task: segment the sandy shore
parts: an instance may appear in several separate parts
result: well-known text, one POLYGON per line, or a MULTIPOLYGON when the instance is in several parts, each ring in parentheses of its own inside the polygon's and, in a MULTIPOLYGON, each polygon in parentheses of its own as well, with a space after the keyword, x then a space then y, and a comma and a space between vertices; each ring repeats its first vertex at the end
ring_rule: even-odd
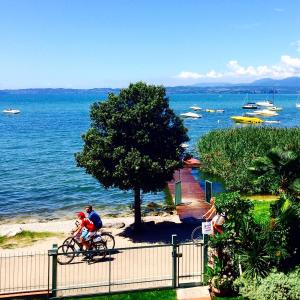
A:
MULTIPOLYGON (((140 244, 145 244, 162 243, 170 241, 171 235, 173 233, 179 233, 182 237, 186 231, 188 237, 192 228, 186 228, 187 225, 181 223, 177 215, 169 215, 165 216, 149 216, 142 218, 147 227, 142 234, 136 235, 132 233, 130 225, 134 222, 134 217, 102 218, 104 230, 112 233, 115 237, 116 243, 116 247, 125 247, 140 244), (126 225, 121 228, 118 228, 121 224, 126 225)), ((57 220, 55 221, 41 222, 43 223, 36 222, 21 224, 17 223, 13 224, 4 224, 0 225, 0 237, 6 234, 10 231, 21 231, 48 232, 63 233, 63 237, 57 237, 47 238, 36 242, 30 246, 26 247, 11 249, 1 249, 1 253, 8 252, 16 252, 20 251, 24 252, 29 251, 40 251, 49 250, 53 244, 62 244, 63 240, 67 237, 74 226, 75 220, 57 220)))

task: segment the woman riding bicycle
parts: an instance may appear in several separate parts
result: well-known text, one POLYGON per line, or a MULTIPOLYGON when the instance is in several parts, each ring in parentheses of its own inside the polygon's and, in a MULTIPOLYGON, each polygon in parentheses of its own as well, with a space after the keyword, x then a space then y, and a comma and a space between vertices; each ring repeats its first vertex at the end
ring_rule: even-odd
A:
POLYGON ((74 236, 75 236, 81 232, 80 241, 85 249, 85 250, 89 250, 90 248, 90 242, 89 244, 90 239, 94 236, 96 232, 96 228, 93 222, 87 218, 86 218, 84 213, 83 212, 79 212, 78 211, 77 216, 80 221, 80 225, 76 229, 74 232, 74 236))

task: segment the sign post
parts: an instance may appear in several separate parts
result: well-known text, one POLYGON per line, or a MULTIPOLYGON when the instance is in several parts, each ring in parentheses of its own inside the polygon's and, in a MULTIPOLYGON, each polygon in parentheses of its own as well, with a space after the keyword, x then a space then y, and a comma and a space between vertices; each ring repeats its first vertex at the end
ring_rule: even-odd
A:
POLYGON ((175 184, 175 205, 181 204, 182 197, 181 188, 181 181, 177 181, 175 184))
POLYGON ((207 180, 205 180, 205 198, 206 202, 210 203, 210 200, 212 196, 212 182, 211 182, 207 180))

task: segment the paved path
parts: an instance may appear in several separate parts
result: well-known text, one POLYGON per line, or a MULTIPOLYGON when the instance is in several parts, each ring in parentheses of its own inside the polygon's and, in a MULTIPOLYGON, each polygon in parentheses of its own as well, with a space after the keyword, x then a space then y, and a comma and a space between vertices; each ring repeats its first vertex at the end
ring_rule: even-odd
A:
POLYGON ((177 300, 211 300, 210 294, 208 288, 208 286, 198 286, 200 287, 185 288, 177 289, 176 292, 177 296, 177 300))
POLYGON ((181 180, 182 196, 182 204, 176 206, 177 213, 181 221, 186 221, 191 218, 199 219, 209 209, 211 205, 205 201, 205 194, 203 190, 200 186, 199 182, 197 182, 191 172, 193 168, 185 167, 179 171, 175 171, 174 178, 171 182, 167 183, 174 200, 175 198, 175 182, 180 179, 181 180))
MULTIPOLYGON (((122 248, 112 253, 103 260, 100 257, 94 261, 88 262, 82 260, 82 257, 75 258, 70 265, 57 265, 57 278, 58 296, 68 296, 81 294, 96 293, 119 292, 129 290, 165 287, 172 287, 172 246, 161 244, 159 245, 150 245, 142 247, 122 248)), ((7 255, 0 258, 0 298, 9 293, 17 293, 39 291, 37 292, 46 291, 48 287, 48 256, 46 253, 37 255, 33 253, 20 256, 7 255)), ((192 244, 181 244, 178 250, 182 255, 179 259, 178 266, 179 284, 199 283, 203 282, 204 269, 202 264, 204 255, 203 248, 192 244)), ((51 287, 51 270, 52 260, 49 261, 50 274, 49 278, 51 287)))

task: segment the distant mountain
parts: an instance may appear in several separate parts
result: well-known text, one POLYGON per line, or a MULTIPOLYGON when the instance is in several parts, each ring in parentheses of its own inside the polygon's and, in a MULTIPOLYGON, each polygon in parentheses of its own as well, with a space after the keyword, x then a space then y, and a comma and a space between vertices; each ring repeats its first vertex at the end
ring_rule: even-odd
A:
POLYGON ((234 84, 222 82, 209 82, 207 83, 197 83, 193 85, 190 86, 194 87, 226 87, 234 85, 234 84))
POLYGON ((234 83, 236 84, 227 83, 221 82, 223 83, 198 83, 190 86, 193 87, 208 87, 206 88, 213 87, 254 87, 252 86, 259 87, 266 87, 270 88, 275 87, 296 87, 300 88, 300 77, 289 77, 284 79, 278 80, 270 78, 265 78, 261 79, 248 83, 234 83))
MULTIPOLYGON (((267 78, 254 81, 250 83, 239 83, 235 84, 222 82, 216 83, 200 83, 188 86, 182 86, 166 87, 167 93, 170 94, 197 94, 201 93, 218 94, 272 94, 272 92, 286 94, 296 94, 300 93, 300 77, 289 77, 284 79, 278 80, 267 78)), ((45 88, 41 88, 37 89, 0 90, 0 95, 21 94, 65 94, 72 95, 77 94, 92 95, 96 97, 101 96, 104 94, 113 93, 119 93, 120 89, 116 88, 105 88, 83 89, 45 88)))
POLYGON ((289 77, 284 79, 278 80, 273 79, 269 78, 266 78, 254 81, 250 85, 254 86, 258 86, 263 87, 261 86, 267 87, 265 86, 272 87, 299 87, 300 89, 300 77, 289 77))

